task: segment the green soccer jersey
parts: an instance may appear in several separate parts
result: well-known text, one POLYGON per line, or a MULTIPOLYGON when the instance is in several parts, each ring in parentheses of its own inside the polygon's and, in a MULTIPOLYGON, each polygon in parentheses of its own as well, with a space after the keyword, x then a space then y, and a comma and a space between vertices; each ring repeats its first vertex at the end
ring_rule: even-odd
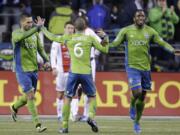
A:
POLYGON ((45 62, 48 61, 48 58, 45 52, 41 42, 37 30, 38 32, 38 28, 35 27, 27 31, 21 30, 23 29, 18 29, 14 31, 13 30, 12 37, 12 41, 14 52, 14 70, 20 72, 38 71, 37 54, 38 51, 40 55, 41 55, 45 62))
POLYGON ((135 25, 131 25, 121 29, 116 38, 109 46, 110 47, 114 47, 120 45, 124 42, 126 43, 125 48, 126 64, 126 68, 127 66, 129 67, 141 70, 146 71, 150 70, 151 58, 150 53, 149 55, 150 43, 152 42, 156 43, 159 45, 164 47, 168 50, 172 52, 174 51, 173 47, 166 42, 162 40, 162 39, 155 30, 150 27, 146 25, 141 29, 138 29, 135 25))
POLYGON ((90 57, 91 47, 94 47, 100 51, 107 53, 108 51, 108 46, 103 47, 96 39, 91 36, 84 35, 83 33, 77 33, 70 36, 66 35, 61 36, 56 36, 47 31, 46 28, 42 28, 42 30, 46 36, 47 37, 51 40, 54 41, 63 43, 67 45, 70 56, 71 62, 71 71, 72 73, 83 74, 91 74, 91 70, 90 57))

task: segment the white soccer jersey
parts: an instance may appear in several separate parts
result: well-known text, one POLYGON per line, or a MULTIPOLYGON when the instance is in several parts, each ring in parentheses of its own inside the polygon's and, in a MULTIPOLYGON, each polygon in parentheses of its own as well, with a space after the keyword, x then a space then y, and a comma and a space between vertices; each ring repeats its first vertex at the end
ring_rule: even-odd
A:
POLYGON ((51 66, 52 68, 56 68, 58 72, 58 74, 56 78, 56 90, 59 91, 64 91, 66 86, 68 76, 68 72, 70 67, 70 58, 68 50, 66 46, 64 45, 60 45, 60 43, 54 42, 53 41, 52 45, 50 57, 51 62, 51 66))
MULTIPOLYGON (((95 55, 99 55, 100 52, 93 47, 91 49, 91 61, 92 73, 93 81, 95 82, 96 67, 95 55)), ((98 36, 97 35, 91 28, 86 28, 85 33, 85 35, 89 35, 94 37, 94 38, 100 42, 101 42, 101 38, 98 36)))
POLYGON ((59 72, 64 73, 62 72, 67 72, 69 71, 70 63, 70 57, 67 47, 64 45, 60 45, 60 43, 54 42, 53 41, 52 45, 50 57, 51 59, 51 66, 52 68, 56 68, 58 71, 59 72))
MULTIPOLYGON (((85 33, 85 35, 89 35, 94 37, 94 38, 100 42, 101 42, 101 38, 90 28, 88 28, 90 27, 86 28, 85 33)), ((95 58, 95 55, 99 55, 99 51, 97 50, 93 47, 91 49, 91 58, 95 58)))

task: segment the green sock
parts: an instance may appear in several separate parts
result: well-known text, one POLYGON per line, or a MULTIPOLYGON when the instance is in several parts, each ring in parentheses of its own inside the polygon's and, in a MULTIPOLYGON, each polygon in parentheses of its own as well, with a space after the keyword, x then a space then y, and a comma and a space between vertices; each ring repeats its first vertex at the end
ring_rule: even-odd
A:
POLYGON ((27 103, 29 112, 31 113, 34 124, 36 125, 41 122, 39 122, 39 121, 37 109, 35 105, 35 104, 34 100, 28 100, 27 103))
POLYGON ((63 122, 62 127, 64 128, 68 128, 68 124, 70 112, 70 104, 65 104, 64 103, 62 112, 63 114, 62 113, 63 119, 63 121, 62 124, 63 122))
POLYGON ((130 103, 130 107, 135 107, 136 100, 132 95, 130 103))
POLYGON ((16 102, 15 102, 13 106, 15 110, 16 109, 17 110, 21 107, 25 105, 26 105, 27 101, 27 99, 26 95, 21 96, 16 102))
POLYGON ((92 120, 95 116, 96 112, 96 105, 97 107, 96 100, 94 99, 90 101, 89 106, 89 116, 92 120))
POLYGON ((145 103, 142 101, 138 99, 136 103, 136 114, 135 123, 139 123, 140 120, 143 112, 145 103))

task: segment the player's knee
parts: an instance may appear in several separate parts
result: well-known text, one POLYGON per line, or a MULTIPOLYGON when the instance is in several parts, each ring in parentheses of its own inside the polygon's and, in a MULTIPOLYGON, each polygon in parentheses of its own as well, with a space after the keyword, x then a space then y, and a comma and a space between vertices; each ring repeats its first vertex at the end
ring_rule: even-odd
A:
POLYGON ((137 90, 136 92, 134 89, 133 93, 133 97, 136 99, 140 98, 142 94, 142 92, 137 90))
POLYGON ((64 94, 60 94, 58 97, 58 99, 62 100, 64 98, 64 94))
POLYGON ((57 94, 57 98, 61 100, 64 98, 64 91, 62 92, 58 92, 57 94))
POLYGON ((27 93, 27 99, 30 100, 34 100, 35 98, 34 91, 31 91, 27 93))
POLYGON ((30 100, 34 100, 35 99, 34 95, 30 95, 26 97, 28 98, 26 99, 30 100))
POLYGON ((141 96, 140 95, 139 100, 144 101, 146 96, 146 91, 142 91, 141 96))

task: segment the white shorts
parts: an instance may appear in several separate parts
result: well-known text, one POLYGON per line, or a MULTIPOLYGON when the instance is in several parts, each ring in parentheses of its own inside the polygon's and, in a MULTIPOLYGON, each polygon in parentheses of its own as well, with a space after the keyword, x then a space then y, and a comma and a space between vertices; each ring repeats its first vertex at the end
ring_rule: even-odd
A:
POLYGON ((58 73, 58 76, 56 78, 56 91, 65 91, 66 86, 67 82, 68 76, 69 73, 67 72, 65 73, 58 73))

